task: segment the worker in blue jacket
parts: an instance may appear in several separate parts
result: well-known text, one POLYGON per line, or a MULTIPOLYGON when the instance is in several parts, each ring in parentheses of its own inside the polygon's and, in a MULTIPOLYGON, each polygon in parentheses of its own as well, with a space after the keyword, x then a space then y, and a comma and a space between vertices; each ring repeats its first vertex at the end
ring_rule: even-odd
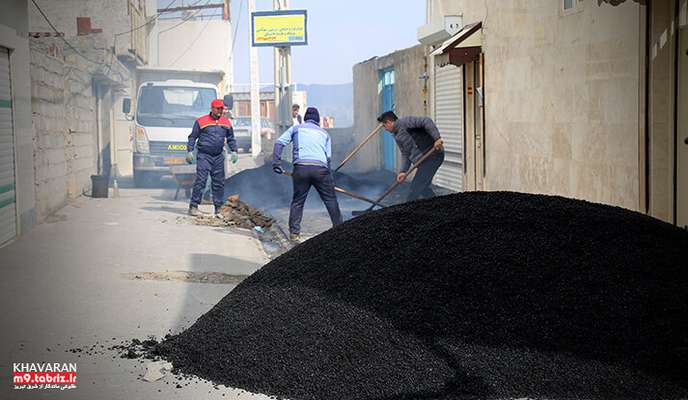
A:
POLYGON ((212 190, 216 216, 220 216, 219 212, 223 203, 224 187, 224 157, 223 150, 226 142, 231 152, 231 160, 235 165, 238 160, 237 147, 231 122, 223 116, 224 102, 220 99, 216 99, 211 102, 211 110, 209 114, 202 116, 195 121, 192 131, 188 138, 186 162, 192 163, 194 158, 193 151, 197 149, 197 171, 188 213, 193 216, 199 215, 198 205, 200 204, 207 177, 210 172, 212 190))
POLYGON ((319 126, 320 116, 316 107, 308 107, 304 116, 304 123, 292 126, 277 139, 274 146, 272 166, 275 173, 281 174, 284 172, 281 167, 281 155, 284 147, 292 143, 292 149, 294 169, 293 174, 293 198, 291 204, 289 220, 290 240, 299 240, 303 209, 310 187, 314 186, 326 207, 334 227, 343 222, 336 195, 333 175, 330 168, 331 156, 331 140, 328 132, 319 126))

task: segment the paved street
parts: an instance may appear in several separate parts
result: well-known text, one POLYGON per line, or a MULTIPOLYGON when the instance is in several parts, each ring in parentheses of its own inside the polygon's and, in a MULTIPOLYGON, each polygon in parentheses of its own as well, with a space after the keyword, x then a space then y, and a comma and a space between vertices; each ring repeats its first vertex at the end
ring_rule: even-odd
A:
MULTIPOLYGON (((124 339, 143 338, 153 335, 159 338, 169 332, 175 333, 190 325, 232 289, 236 284, 188 283, 171 271, 188 271, 185 275, 210 282, 215 281, 218 274, 207 276, 208 272, 221 273, 231 281, 237 281, 261 267, 268 259, 260 244, 248 231, 194 225, 186 214, 186 201, 171 201, 174 191, 169 187, 162 189, 120 189, 120 199, 94 199, 83 197, 54 214, 48 221, 0 250, 4 273, 0 283, 0 298, 5 307, 0 319, 2 330, 0 353, 3 374, 0 395, 1 399, 58 398, 81 399, 229 398, 233 399, 264 398, 198 381, 180 389, 172 375, 150 384, 139 379, 146 369, 139 360, 122 359, 109 350, 93 356, 65 352, 71 348, 110 347, 124 339), (12 390, 10 374, 12 362, 76 362, 78 367, 77 389, 61 392, 54 390, 12 390)), ((208 211, 213 206, 201 206, 208 211)))

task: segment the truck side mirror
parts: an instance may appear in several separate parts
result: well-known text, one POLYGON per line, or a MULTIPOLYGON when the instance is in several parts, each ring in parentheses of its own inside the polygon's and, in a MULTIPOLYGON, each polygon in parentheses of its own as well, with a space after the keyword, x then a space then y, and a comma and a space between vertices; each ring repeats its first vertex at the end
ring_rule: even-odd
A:
POLYGON ((228 94, 223 97, 223 101, 226 107, 231 110, 232 108, 233 110, 233 96, 228 94))
POLYGON ((127 115, 130 114, 131 110, 131 98, 123 98, 122 103, 122 112, 127 115))

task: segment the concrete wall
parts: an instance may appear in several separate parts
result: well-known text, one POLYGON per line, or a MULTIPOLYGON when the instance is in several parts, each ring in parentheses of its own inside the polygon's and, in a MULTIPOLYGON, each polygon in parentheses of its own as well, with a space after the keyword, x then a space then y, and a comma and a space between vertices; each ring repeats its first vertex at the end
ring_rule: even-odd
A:
MULTIPOLYGON (((428 110, 426 106, 424 84, 420 77, 425 71, 425 55, 423 46, 419 45, 407 49, 401 50, 354 65, 353 70, 354 98, 354 128, 353 135, 354 143, 360 143, 378 124, 376 119, 382 111, 379 104, 380 100, 378 90, 379 70, 394 66, 395 74, 395 82, 394 91, 396 111, 398 116, 419 115, 427 115, 428 110)), ((380 168, 382 162, 381 141, 380 135, 370 141, 351 162, 347 167, 356 172, 364 172, 380 168)))
POLYGON ((430 0, 433 4, 427 8, 438 14, 463 14, 464 24, 483 21, 483 50, 485 58, 486 167, 485 188, 489 190, 507 190, 556 194, 622 206, 631 209, 639 209, 639 137, 643 119, 639 116, 641 61, 639 56, 641 45, 641 6, 634 2, 627 2, 616 7, 594 1, 581 1, 574 12, 563 14, 560 1, 542 0, 525 2, 516 0, 430 0))
MULTIPOLYGON (((77 26, 76 17, 90 17, 92 28, 99 28, 103 29, 102 35, 106 38, 108 43, 113 43, 115 34, 127 30, 122 28, 130 25, 127 7, 127 1, 89 0, 71 0, 49 1, 38 1, 39 6, 49 17, 51 21, 60 32, 64 32, 66 38, 77 36, 77 26)), ((33 5, 30 5, 30 25, 32 31, 52 32, 51 28, 33 5)), ((120 36, 118 40, 124 41, 124 37, 120 36)))
POLYGON ((649 149, 649 210, 651 214, 667 221, 672 221, 674 216, 673 208, 674 198, 674 128, 674 90, 675 36, 671 34, 671 27, 675 22, 674 18, 675 4, 673 0, 651 2, 652 9, 650 67, 651 73, 649 99, 650 128, 649 149))
POLYGON ((20 33, 24 33, 29 31, 28 26, 28 4, 27 0, 3 0, 2 13, 0 13, 0 25, 10 28, 20 33))
POLYGON ((11 82, 13 95, 13 102, 15 145, 16 191, 18 226, 18 234, 26 233, 35 225, 36 217, 35 207, 33 155, 33 132, 31 116, 31 91, 29 71, 30 56, 29 51, 29 42, 24 33, 28 24, 25 15, 28 5, 28 1, 13 1, 8 5, 3 5, 3 16, 0 25, 0 45, 10 49, 11 82), (12 24, 5 26, 5 22, 12 24))
MULTIPOLYGON (((357 144, 354 140, 355 140, 353 127, 343 127, 341 128, 328 128, 327 130, 330 135, 332 144, 332 168, 336 168, 357 144)), ((350 161, 351 165, 347 163, 346 171, 352 171, 351 166, 357 162, 361 162, 358 157, 350 161)))

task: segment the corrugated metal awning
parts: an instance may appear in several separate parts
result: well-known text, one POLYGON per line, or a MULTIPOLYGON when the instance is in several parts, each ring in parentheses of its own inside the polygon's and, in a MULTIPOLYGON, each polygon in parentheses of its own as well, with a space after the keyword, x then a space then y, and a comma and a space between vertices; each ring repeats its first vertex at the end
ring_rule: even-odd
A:
POLYGON ((460 66, 468 62, 476 60, 482 49, 482 22, 478 22, 467 25, 460 31, 446 41, 431 53, 435 60, 435 65, 442 66, 450 64, 460 66))

